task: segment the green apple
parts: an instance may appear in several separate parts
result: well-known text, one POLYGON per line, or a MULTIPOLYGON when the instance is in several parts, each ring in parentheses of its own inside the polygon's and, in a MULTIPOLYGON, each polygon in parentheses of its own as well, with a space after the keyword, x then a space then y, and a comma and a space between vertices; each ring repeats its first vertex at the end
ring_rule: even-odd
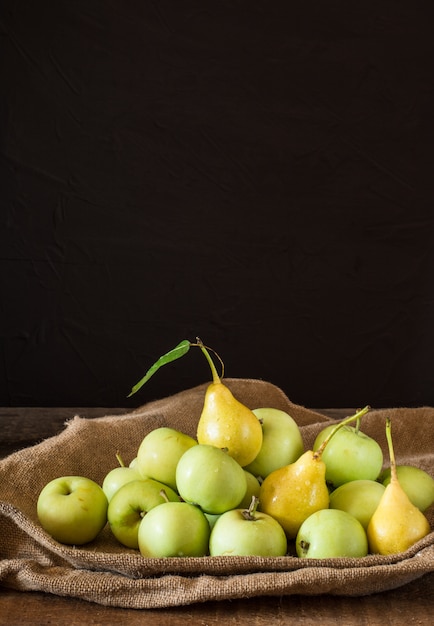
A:
POLYGON ((345 511, 338 509, 322 509, 312 514, 302 523, 296 537, 296 553, 301 558, 312 558, 317 559, 341 557, 362 557, 368 555, 368 543, 365 529, 357 519, 345 511))
POLYGON ((138 480, 143 478, 139 471, 132 467, 121 466, 111 469, 105 476, 102 484, 102 488, 109 502, 120 487, 133 480, 138 480))
POLYGON ((141 522, 138 531, 138 542, 140 553, 146 557, 201 557, 208 554, 210 527, 209 523, 203 512, 197 506, 184 502, 166 502, 148 512, 141 522))
POLYGON ((221 515, 222 514, 216 514, 204 513, 204 514, 208 521, 210 526, 211 531, 217 520, 221 515))
POLYGON ((138 549, 138 530, 141 522, 151 509, 168 501, 179 501, 179 495, 168 486, 150 478, 143 478, 139 480, 131 481, 123 485, 113 496, 109 503, 107 514, 109 525, 113 534, 120 543, 129 548, 138 549))
MULTIPOLYGON (((247 488, 244 496, 235 508, 238 509, 247 509, 250 507, 253 498, 259 499, 259 495, 261 486, 260 480, 255 476, 244 468, 243 468, 246 479, 247 488)), ((214 526, 216 519, 222 514, 213 514, 205 513, 210 522, 211 528, 214 526)))
POLYGON ((37 501, 37 515, 42 527, 56 540, 64 544, 79 545, 88 543, 95 539, 106 524, 108 503, 106 495, 99 484, 89 478, 80 476, 66 476, 53 479, 42 488, 37 501))
POLYGON ((330 508, 343 510, 349 513, 358 520, 366 530, 370 520, 377 507, 385 489, 384 485, 376 481, 361 479, 345 483, 330 493, 330 508))
POLYGON ((298 459, 304 451, 304 446, 300 430, 294 419, 287 412, 277 409, 264 407, 255 409, 252 411, 260 420, 262 424, 263 436, 262 445, 258 455, 245 469, 258 477, 264 478, 274 470, 289 464, 298 459))
POLYGON ((205 513, 220 514, 237 506, 245 495, 247 487, 246 475, 242 467, 224 450, 208 444, 197 444, 185 452, 179 461, 176 470, 176 480, 177 490, 183 500, 200 507, 205 513))
POLYGON ((249 509, 233 509, 222 514, 216 521, 211 531, 209 543, 210 556, 262 556, 275 557, 287 555, 287 540, 286 535, 282 527, 274 518, 267 514, 256 510, 256 503, 254 498, 249 509))
POLYGON ((246 486, 247 486, 245 494, 242 500, 238 504, 235 508, 244 508, 248 509, 252 501, 253 496, 259 498, 260 487, 260 483, 258 479, 254 475, 243 468, 245 473, 246 481, 246 486))
MULTIPOLYGON (((426 472, 418 467, 407 465, 398 465, 396 468, 399 482, 402 488, 412 503, 422 512, 426 511, 434 502, 434 479, 426 472)), ((379 479, 385 487, 390 483, 390 467, 381 472, 379 479)))
MULTIPOLYGON (((360 431, 358 427, 352 426, 347 424, 338 430, 327 444, 322 454, 322 459, 326 466, 326 481, 335 488, 347 482, 361 479, 376 480, 381 472, 383 461, 383 452, 377 441, 360 431)), ((317 436, 312 449, 316 451, 327 436, 337 425, 331 425, 324 428, 317 436)))
POLYGON ((153 430, 145 436, 139 446, 137 453, 137 466, 141 474, 144 476, 152 478, 176 490, 176 467, 181 456, 190 448, 197 445, 197 441, 188 435, 170 427, 160 427, 153 430))

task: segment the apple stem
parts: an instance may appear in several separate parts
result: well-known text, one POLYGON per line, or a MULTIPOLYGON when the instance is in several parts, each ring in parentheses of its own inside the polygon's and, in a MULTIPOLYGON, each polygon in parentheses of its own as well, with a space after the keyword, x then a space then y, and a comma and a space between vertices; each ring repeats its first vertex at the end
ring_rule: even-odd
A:
POLYGON ((320 459, 325 448, 328 443, 337 431, 347 424, 355 420, 360 421, 360 418, 364 415, 370 410, 370 406, 368 405, 362 409, 358 410, 355 414, 346 418, 339 423, 329 434, 324 440, 316 452, 314 452, 313 457, 315 459, 320 459))
POLYGON ((120 466, 121 467, 125 467, 125 465, 121 455, 119 451, 117 451, 115 457, 116 455, 116 459, 117 459, 120 466))
POLYGON ((159 493, 163 499, 167 502, 169 502, 169 499, 165 490, 163 489, 161 489, 159 493))
POLYGON ((255 521, 256 519, 255 514, 259 504, 259 499, 254 495, 253 494, 251 502, 248 509, 242 511, 242 514, 245 519, 249 521, 255 521))
POLYGON ((388 445, 390 459, 391 477, 391 482, 398 482, 396 467, 396 461, 395 457, 393 444, 391 430, 391 421, 390 417, 386 417, 386 437, 388 445))
POLYGON ((219 360, 222 366, 222 373, 220 377, 218 374, 215 365, 208 351, 211 348, 207 348, 197 336, 196 340, 197 344, 190 344, 193 346, 198 346, 201 350, 205 356, 209 364, 212 373, 213 383, 220 383, 224 373, 224 365, 222 360, 217 353, 214 352, 219 360))

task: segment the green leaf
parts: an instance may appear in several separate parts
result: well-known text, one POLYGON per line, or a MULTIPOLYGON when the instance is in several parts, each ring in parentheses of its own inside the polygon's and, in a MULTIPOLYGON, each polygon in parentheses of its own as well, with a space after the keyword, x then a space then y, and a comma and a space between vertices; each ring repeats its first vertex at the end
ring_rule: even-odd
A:
POLYGON ((130 397, 138 391, 151 377, 159 368, 166 364, 178 359, 183 356, 189 351, 191 344, 188 340, 183 340, 174 348, 165 354, 160 357, 149 369, 141 380, 133 386, 130 392, 127 397, 130 397))

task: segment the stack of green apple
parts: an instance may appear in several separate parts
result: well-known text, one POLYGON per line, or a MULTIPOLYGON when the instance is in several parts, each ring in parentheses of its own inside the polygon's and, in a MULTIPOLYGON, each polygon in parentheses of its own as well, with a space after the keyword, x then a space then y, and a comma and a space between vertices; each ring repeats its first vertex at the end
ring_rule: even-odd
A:
POLYGON ((262 553, 269 556, 281 556, 287 553, 287 538, 280 524, 270 516, 257 510, 261 476, 269 473, 280 466, 294 461, 303 451, 303 443, 299 428, 293 418, 282 410, 262 408, 253 411, 261 423, 263 438, 260 451, 250 466, 243 467, 224 449, 208 444, 199 444, 195 438, 169 427, 159 427, 147 434, 138 446, 136 455, 127 466, 118 454, 118 465, 109 469, 101 485, 86 476, 63 476, 50 481, 41 491, 37 504, 37 514, 42 527, 55 539, 65 544, 80 545, 94 540, 107 523, 118 542, 127 548, 138 549, 145 556, 203 556, 220 552, 228 554, 247 554, 262 553))
MULTIPOLYGON (((355 426, 346 425, 335 432, 322 453, 326 469, 327 498, 316 510, 308 513, 292 535, 281 521, 261 508, 261 488, 267 478, 284 468, 296 465, 305 453, 301 433, 297 424, 288 413, 272 408, 257 408, 253 412, 262 425, 261 449, 251 462, 242 466, 225 448, 203 443, 184 433, 168 427, 155 428, 139 442, 136 455, 126 467, 122 462, 116 467, 109 468, 101 485, 85 476, 65 476, 54 479, 43 488, 37 501, 37 514, 42 527, 57 541, 72 545, 81 545, 94 540, 107 524, 116 540, 127 549, 139 551, 144 557, 221 556, 283 556, 290 552, 290 541, 294 541, 294 551, 300 558, 362 557, 369 553, 367 528, 390 479, 390 471, 383 468, 383 453, 378 443, 355 426)), ((413 503, 423 513, 434 503, 434 479, 418 467, 397 466, 402 486, 413 503)), ((315 452, 334 427, 329 426, 318 435, 313 446, 315 452)), ((300 498, 309 499, 309 487, 306 483, 305 493, 300 493, 300 498)), ((284 487, 290 491, 291 483, 284 487)))

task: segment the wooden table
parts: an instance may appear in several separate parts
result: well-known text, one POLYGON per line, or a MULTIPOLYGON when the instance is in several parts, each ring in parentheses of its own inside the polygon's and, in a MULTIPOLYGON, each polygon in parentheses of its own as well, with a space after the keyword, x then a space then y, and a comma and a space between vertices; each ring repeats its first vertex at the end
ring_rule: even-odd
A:
MULTIPOLYGON (((258 597, 242 600, 213 602, 169 609, 142 610, 110 608, 72 598, 64 598, 38 592, 20 592, 0 587, 0 624, 12 626, 38 625, 75 626, 89 624, 95 625, 142 626, 144 621, 159 625, 177 625, 181 622, 205 626, 216 624, 248 624, 254 626, 273 624, 300 623, 313 626, 340 623, 344 626, 355 624, 374 626, 385 626, 405 623, 413 625, 432 624, 434 608, 434 574, 430 574, 395 590, 368 596, 356 597, 316 596, 258 597)), ((34 444, 61 431, 65 421, 77 414, 89 417, 127 413, 130 409, 116 408, 6 408, 0 409, 0 459, 14 451, 34 444)), ((322 409, 321 413, 337 419, 351 413, 352 409, 322 409)))

